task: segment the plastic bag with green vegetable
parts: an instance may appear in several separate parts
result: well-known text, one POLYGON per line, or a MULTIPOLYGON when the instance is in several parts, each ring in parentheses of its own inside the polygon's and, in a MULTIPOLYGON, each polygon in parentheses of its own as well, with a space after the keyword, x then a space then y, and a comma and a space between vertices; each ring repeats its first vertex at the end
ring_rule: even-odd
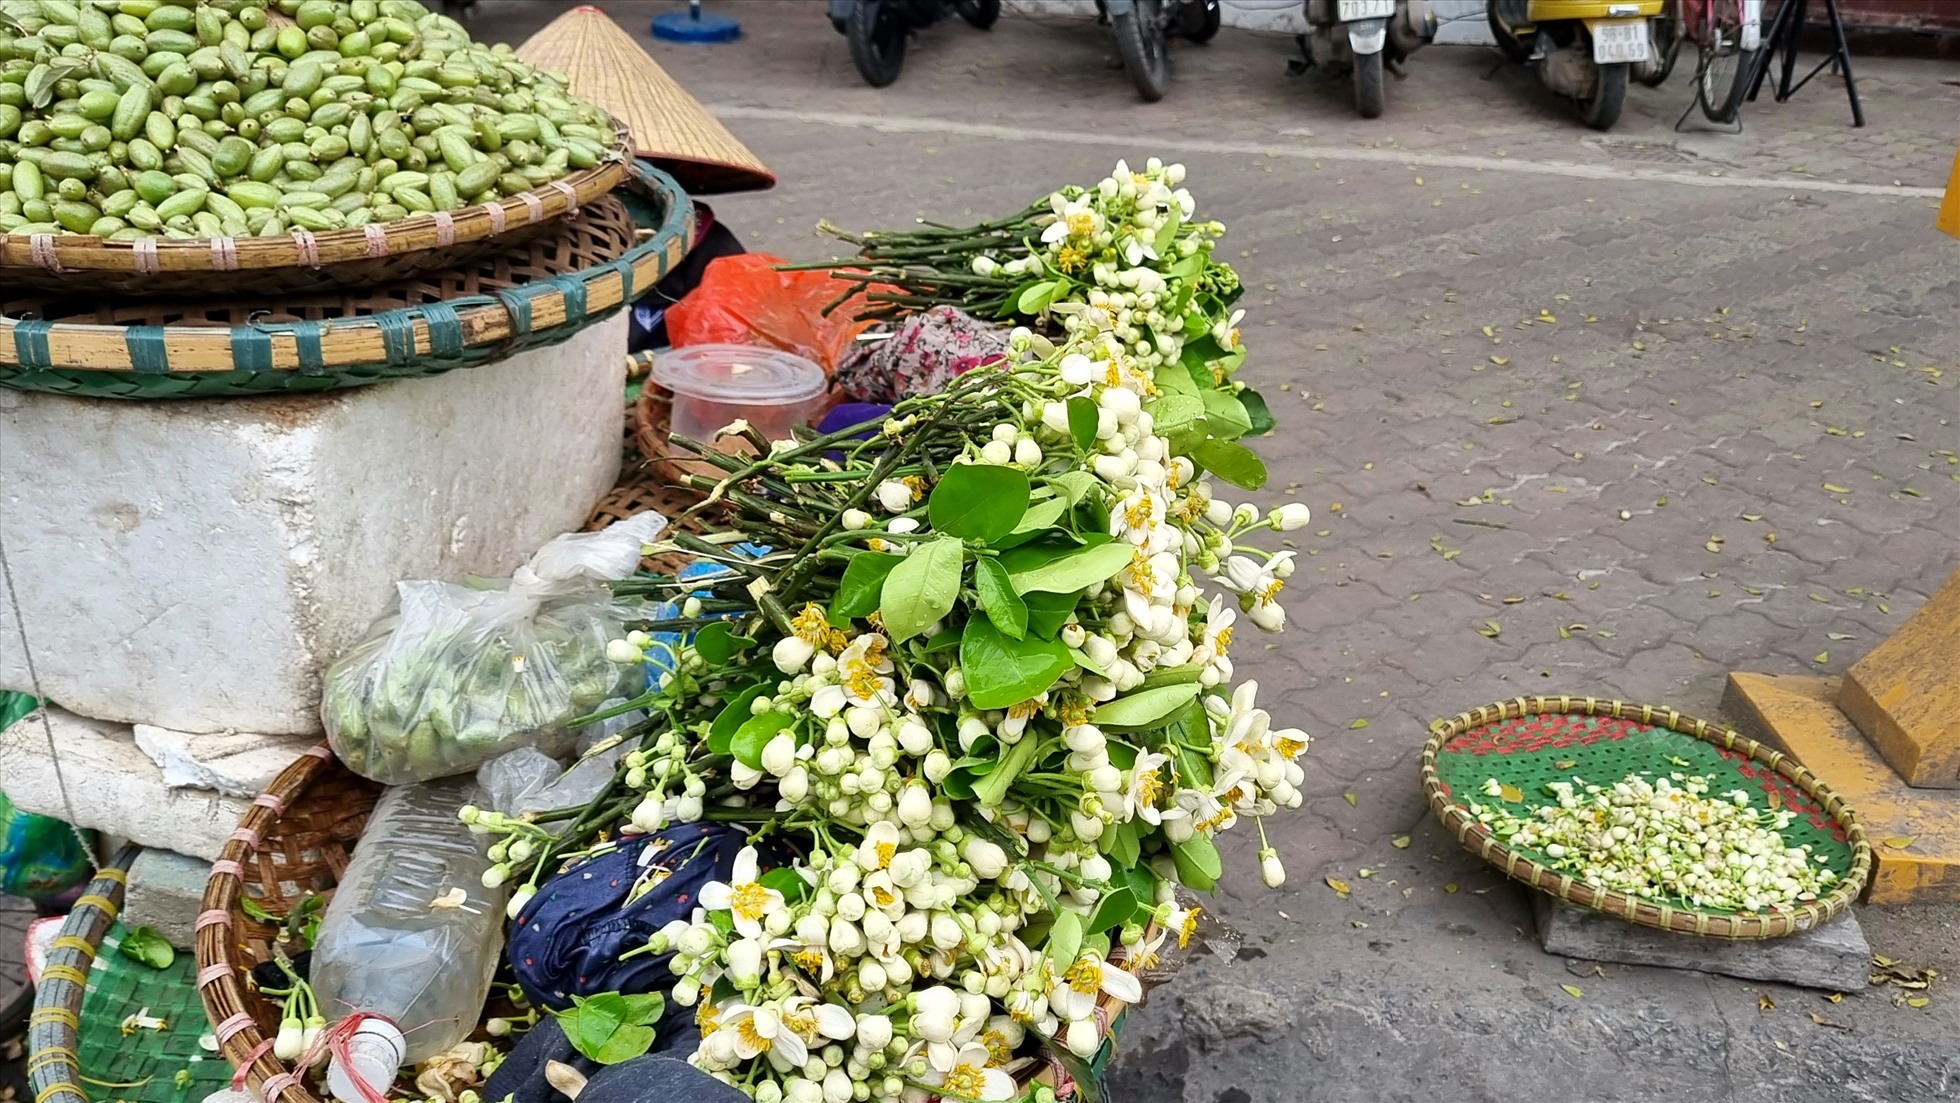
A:
POLYGON ((509 750, 530 745, 556 756, 572 751, 577 737, 567 722, 594 711, 609 699, 638 694, 646 677, 643 666, 615 664, 606 657, 607 643, 624 635, 626 622, 641 617, 642 603, 614 599, 605 583, 628 577, 638 566, 641 548, 665 527, 664 517, 648 511, 599 532, 561 535, 548 543, 508 581, 464 583, 410 580, 398 584, 399 610, 378 622, 367 639, 339 659, 326 673, 322 718, 331 747, 353 771, 385 784, 409 784, 464 773, 509 750))

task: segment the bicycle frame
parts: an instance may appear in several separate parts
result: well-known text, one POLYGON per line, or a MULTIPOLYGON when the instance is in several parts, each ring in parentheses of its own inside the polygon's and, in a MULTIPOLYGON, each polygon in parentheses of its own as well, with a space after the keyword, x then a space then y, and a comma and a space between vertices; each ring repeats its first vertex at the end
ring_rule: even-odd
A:
POLYGON ((1740 49, 1748 51, 1757 49, 1760 44, 1763 0, 1678 0, 1681 23, 1685 38, 1691 41, 1701 41, 1703 27, 1718 23, 1717 12, 1725 8, 1736 10, 1741 31, 1740 49))

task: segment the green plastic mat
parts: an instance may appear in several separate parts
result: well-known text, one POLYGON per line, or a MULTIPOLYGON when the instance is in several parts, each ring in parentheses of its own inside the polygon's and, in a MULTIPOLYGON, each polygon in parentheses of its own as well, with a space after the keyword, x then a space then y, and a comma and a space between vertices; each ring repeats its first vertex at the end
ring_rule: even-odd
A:
MULTIPOLYGON (((1713 793, 1742 789, 1751 795, 1750 806, 1760 809, 1784 808, 1798 814, 1780 833, 1791 846, 1809 845, 1841 879, 1852 875, 1853 851, 1843 828, 1819 803, 1766 764, 1686 734, 1624 718, 1573 713, 1543 713, 1496 721, 1471 728, 1447 742, 1436 757, 1437 773, 1446 793, 1457 803, 1501 804, 1504 799, 1483 794, 1487 778, 1516 787, 1524 801, 1510 805, 1514 812, 1554 802, 1542 789, 1547 783, 1582 778, 1590 784, 1611 785, 1637 772, 1651 779, 1677 773, 1714 776, 1713 793)), ((1739 910, 1695 905, 1677 897, 1656 896, 1654 902, 1687 911, 1740 915, 1739 910)), ((1507 844, 1514 853, 1556 869, 1557 862, 1534 847, 1507 844)))
POLYGON ((115 948, 130 929, 119 920, 104 938, 88 980, 82 1008, 78 1050, 84 1089, 95 1103, 193 1103, 230 1084, 233 1070, 223 1057, 200 1046, 199 1039, 211 1031, 194 981, 195 955, 180 950, 171 966, 159 970, 125 956, 115 948), (146 1009, 148 1016, 166 1021, 163 1029, 134 1028, 125 1033, 124 1020, 146 1009))

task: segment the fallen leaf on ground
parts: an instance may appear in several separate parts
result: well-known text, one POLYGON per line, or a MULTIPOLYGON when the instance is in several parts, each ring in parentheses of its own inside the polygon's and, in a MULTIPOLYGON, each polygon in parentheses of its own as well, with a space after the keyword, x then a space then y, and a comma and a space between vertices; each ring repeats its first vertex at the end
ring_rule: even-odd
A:
POLYGON ((1842 1031, 1849 1032, 1852 1028, 1844 1024, 1834 1022, 1815 1012, 1810 1012, 1810 1019, 1817 1025, 1842 1031))
POLYGON ((1367 728, 1369 725, 1369 721, 1365 719, 1357 718, 1348 725, 1349 730, 1358 730, 1367 728))
POLYGON ((1766 1012, 1775 1009, 1776 1005, 1772 999, 1766 994, 1759 996, 1759 1010, 1766 1012))
POLYGON ((1391 845, 1398 849, 1407 849, 1411 844, 1412 838, 1406 834, 1402 836, 1398 836, 1391 840, 1391 845))
POLYGON ((1508 784, 1500 785, 1500 795, 1506 802, 1520 802, 1525 798, 1522 790, 1515 786, 1508 784))
POLYGON ((1887 848, 1901 850, 1910 848, 1916 840, 1916 835, 1903 835, 1886 838, 1883 843, 1887 848))
POLYGON ((1352 890, 1350 885, 1345 881, 1331 877, 1326 877, 1325 882, 1329 888, 1336 892, 1340 898, 1347 899, 1350 895, 1352 890))
POLYGON ((1358 799, 1355 793, 1351 791, 1347 791, 1343 793, 1343 797, 1351 807, 1357 806, 1358 799))
POLYGON ((1560 987, 1570 996, 1576 999, 1583 998, 1584 994, 1583 989, 1576 985, 1570 984, 1561 984, 1560 987))

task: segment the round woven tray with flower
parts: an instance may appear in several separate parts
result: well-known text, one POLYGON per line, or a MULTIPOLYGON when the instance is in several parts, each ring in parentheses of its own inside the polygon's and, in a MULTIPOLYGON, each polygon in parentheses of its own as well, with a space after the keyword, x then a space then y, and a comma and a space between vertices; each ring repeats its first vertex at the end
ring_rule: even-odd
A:
POLYGON ((1462 845, 1512 878, 1567 902, 1640 924, 1685 934, 1732 939, 1767 939, 1810 929, 1845 911, 1862 890, 1872 867, 1872 854, 1857 816, 1810 772, 1790 758, 1742 736, 1729 727, 1680 714, 1672 709, 1589 697, 1538 696, 1487 705, 1435 723, 1421 759, 1421 783, 1435 813, 1462 845), (1587 881, 1567 871, 1543 850, 1501 840, 1469 806, 1501 806, 1521 816, 1556 801, 1548 786, 1578 778, 1607 787, 1635 773, 1663 778, 1673 774, 1713 776, 1713 792, 1742 791, 1765 809, 1796 814, 1780 832, 1789 847, 1806 847, 1834 877, 1830 889, 1809 901, 1755 911, 1697 906, 1684 899, 1636 896, 1587 881), (1497 795, 1486 795, 1494 780, 1497 795))
MULTIPOLYGON (((255 918, 245 907, 249 899, 258 915, 284 916, 310 895, 329 901, 383 787, 351 773, 322 742, 288 765, 253 803, 212 866, 196 924, 196 985, 220 1052, 233 1066, 246 1069, 246 1080, 266 1103, 325 1103, 310 1080, 271 1052, 268 1042, 278 1031, 282 1012, 253 985, 251 971, 283 949, 290 955, 301 949, 282 926, 255 918)), ((1063 1101, 1074 1095, 1069 1066, 1042 1049, 1016 1063, 1016 1076, 1023 1085, 1048 1084, 1063 1101)), ((1106 1036, 1102 1049, 1085 1067, 1100 1078, 1114 1054, 1114 1034, 1122 1022, 1125 1006, 1102 996, 1096 1020, 1106 1036)), ((1119 968, 1127 960, 1118 946, 1108 960, 1119 968)), ((475 1038, 490 1040, 480 1029, 475 1038)))

